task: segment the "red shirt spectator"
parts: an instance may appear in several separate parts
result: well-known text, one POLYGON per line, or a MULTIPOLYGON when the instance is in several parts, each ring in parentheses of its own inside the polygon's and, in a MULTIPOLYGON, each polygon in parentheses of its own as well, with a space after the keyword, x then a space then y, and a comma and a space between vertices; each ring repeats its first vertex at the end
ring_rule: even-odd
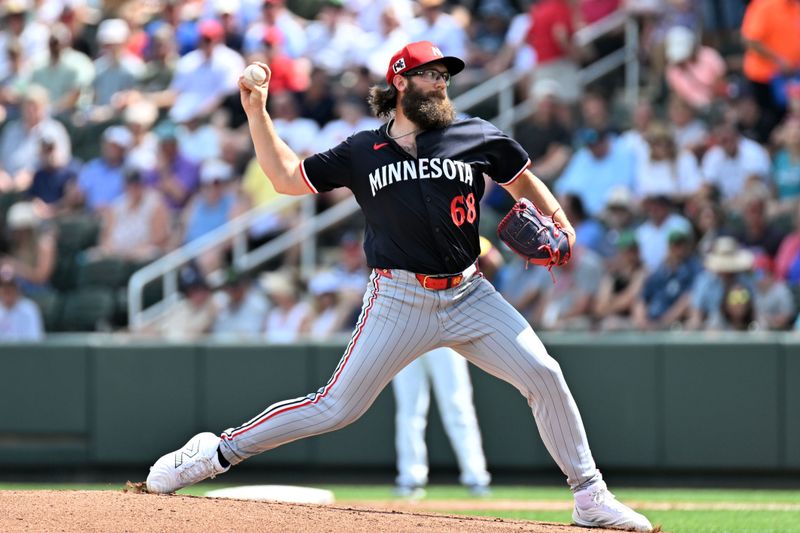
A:
POLYGON ((531 24, 525 41, 536 51, 538 64, 542 64, 567 57, 570 53, 564 45, 563 36, 571 40, 574 30, 571 8, 566 0, 539 0, 532 5, 530 10, 531 24))
POLYGON ((265 62, 269 65, 271 72, 269 87, 271 93, 275 94, 287 91, 296 92, 303 92, 308 88, 309 82, 308 76, 304 70, 300 68, 298 62, 290 57, 281 50, 281 44, 283 40, 283 36, 279 29, 272 27, 266 29, 263 40, 265 56, 265 62))
POLYGON ((609 16, 620 8, 620 0, 580 0, 578 6, 579 12, 583 23, 588 25, 609 16))

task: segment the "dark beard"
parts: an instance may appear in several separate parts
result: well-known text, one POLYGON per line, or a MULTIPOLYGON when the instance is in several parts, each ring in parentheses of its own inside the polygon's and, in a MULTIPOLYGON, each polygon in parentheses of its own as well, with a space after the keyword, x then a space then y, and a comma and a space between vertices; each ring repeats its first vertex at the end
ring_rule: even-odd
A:
POLYGON ((415 124, 424 130, 445 128, 455 120, 455 111, 451 101, 443 94, 439 93, 427 94, 410 80, 408 89, 401 99, 401 107, 406 117, 415 124))

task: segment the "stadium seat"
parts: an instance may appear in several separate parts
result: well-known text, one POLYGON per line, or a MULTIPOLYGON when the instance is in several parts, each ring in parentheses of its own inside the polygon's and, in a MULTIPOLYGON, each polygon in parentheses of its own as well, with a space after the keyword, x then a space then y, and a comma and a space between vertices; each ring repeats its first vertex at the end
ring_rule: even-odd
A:
POLYGON ((59 327, 63 331, 93 331, 110 329, 110 324, 114 311, 114 295, 111 289, 100 287, 86 287, 67 293, 64 299, 59 327))
POLYGON ((41 312, 44 328, 46 332, 50 332, 54 330, 58 327, 58 322, 61 311, 61 306, 62 302, 58 292, 54 291, 45 291, 28 297, 37 304, 41 312))
POLYGON ((131 274, 131 270, 129 262, 121 259, 113 258, 105 258, 98 260, 89 262, 78 266, 77 283, 78 287, 84 287, 95 286, 113 288, 123 287, 127 282, 131 274))
POLYGON ((58 245, 59 255, 65 254, 70 255, 93 246, 97 243, 100 229, 100 224, 97 219, 89 215, 70 215, 58 219, 57 224, 59 228, 58 241, 58 245))

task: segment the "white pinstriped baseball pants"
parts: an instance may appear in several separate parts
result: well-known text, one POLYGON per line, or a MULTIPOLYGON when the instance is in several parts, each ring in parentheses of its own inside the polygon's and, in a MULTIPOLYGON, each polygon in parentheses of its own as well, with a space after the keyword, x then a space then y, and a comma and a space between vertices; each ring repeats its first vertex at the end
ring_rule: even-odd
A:
POLYGON ((548 353, 525 319, 495 291, 493 286, 480 275, 472 275, 455 288, 439 291, 425 290, 412 273, 400 270, 384 271, 375 270, 371 275, 358 322, 343 356, 328 383, 316 392, 306 396, 275 403, 250 421, 222 433, 221 452, 233 464, 295 440, 340 429, 362 416, 384 388, 401 369, 422 354, 440 346, 450 346, 478 367, 511 384, 526 398, 531 408, 544 444, 564 474, 573 491, 601 478, 591 454, 580 415, 558 364, 548 353))

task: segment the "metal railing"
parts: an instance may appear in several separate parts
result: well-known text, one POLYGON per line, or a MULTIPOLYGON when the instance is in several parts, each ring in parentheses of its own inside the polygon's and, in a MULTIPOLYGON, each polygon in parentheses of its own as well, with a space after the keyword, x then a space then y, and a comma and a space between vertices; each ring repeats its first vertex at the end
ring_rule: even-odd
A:
MULTIPOLYGON (((299 197, 284 197, 266 206, 253 209, 198 239, 179 248, 139 270, 131 277, 128 287, 128 307, 130 328, 135 331, 167 309, 179 299, 178 274, 180 268, 205 253, 227 242, 231 243, 233 266, 240 271, 252 269, 300 244, 301 275, 307 278, 316 266, 316 237, 317 233, 356 213, 360 208, 353 197, 339 203, 314 217, 315 204, 312 196, 299 197), (255 249, 248 250, 247 235, 254 222, 264 216, 297 206, 301 209, 301 223, 278 237, 255 249), (145 310, 144 303, 145 286, 162 278, 163 299, 145 310)), ((626 99, 634 103, 638 95, 638 64, 636 60, 638 31, 635 21, 624 12, 620 11, 578 31, 574 37, 577 45, 584 46, 609 33, 625 27, 625 47, 582 69, 580 75, 582 84, 587 84, 625 64, 626 80, 626 99)), ((497 98, 498 115, 491 120, 498 128, 509 133, 518 122, 529 116, 533 109, 533 102, 529 98, 515 105, 515 86, 531 74, 510 69, 464 92, 453 99, 454 106, 461 111, 467 111, 493 98, 497 98)))
POLYGON ((252 209, 209 233, 169 253, 134 273, 128 284, 128 307, 130 328, 135 331, 167 309, 179 299, 178 275, 180 268, 209 251, 227 242, 231 243, 233 265, 238 271, 251 269, 297 245, 301 244, 301 271, 308 275, 315 266, 316 240, 308 238, 350 216, 359 210, 354 196, 339 203, 314 217, 314 198, 310 196, 285 196, 266 206, 252 209), (248 232, 254 223, 266 215, 272 215, 299 205, 301 210, 301 222, 278 237, 252 250, 248 250, 248 232), (162 279, 162 300, 148 308, 144 308, 144 296, 146 284, 162 279))

